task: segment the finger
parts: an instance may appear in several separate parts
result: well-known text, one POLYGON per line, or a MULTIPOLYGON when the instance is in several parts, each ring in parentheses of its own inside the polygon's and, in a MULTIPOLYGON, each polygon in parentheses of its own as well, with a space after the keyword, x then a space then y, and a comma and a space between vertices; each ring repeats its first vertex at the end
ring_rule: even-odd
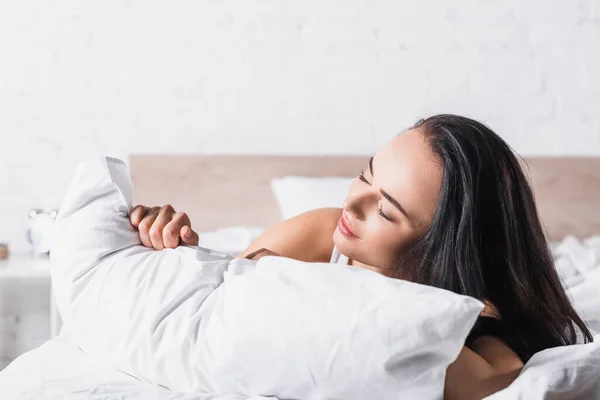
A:
POLYGON ((142 205, 137 205, 131 210, 130 217, 130 221, 133 226, 137 228, 148 210, 148 207, 146 207, 142 205))
POLYGON ((165 248, 176 248, 179 244, 179 239, 181 231, 184 226, 188 226, 189 228, 190 222, 189 217, 183 212, 177 212, 172 214, 170 222, 167 223, 162 231, 162 240, 165 248))
POLYGON ((181 228, 180 235, 181 240, 183 244, 192 245, 198 246, 199 242, 199 235, 188 226, 185 226, 181 228))
POLYGON ((153 223, 150 229, 149 233, 151 242, 153 247, 157 250, 163 250, 165 247, 163 240, 163 231, 165 227, 172 219, 172 217, 175 212, 171 205, 164 205, 160 210, 156 219, 153 223))
POLYGON ((150 237, 149 232, 153 224, 157 217, 161 207, 153 207, 148 210, 141 222, 140 222, 138 227, 139 233, 140 238, 145 247, 154 248, 150 237))

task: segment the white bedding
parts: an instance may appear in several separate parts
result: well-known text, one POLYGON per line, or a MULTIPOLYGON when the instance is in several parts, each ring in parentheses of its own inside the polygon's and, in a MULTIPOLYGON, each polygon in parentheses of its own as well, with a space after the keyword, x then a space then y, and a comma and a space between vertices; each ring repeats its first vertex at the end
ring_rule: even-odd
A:
POLYGON ((221 395, 270 396, 286 399, 390 399, 405 398, 438 399, 442 395, 446 367, 456 358, 483 305, 477 300, 432 287, 388 278, 367 269, 326 263, 306 263, 283 257, 265 257, 258 261, 234 258, 192 245, 156 251, 143 247, 128 218, 133 190, 126 165, 120 160, 101 157, 83 163, 77 168, 57 217, 51 250, 51 274, 56 302, 70 340, 88 354, 103 363, 147 382, 179 392, 221 395))
POLYGON ((146 383, 101 363, 83 352, 64 335, 50 340, 36 349, 24 354, 19 357, 0 373, 0 391, 2 400, 57 400, 61 399, 78 400, 181 400, 259 400, 268 398, 258 396, 251 398, 243 396, 219 396, 196 393, 175 393, 163 387, 146 383))
POLYGON ((600 400, 600 335, 596 335, 593 343, 551 348, 535 354, 527 363, 515 381, 507 388, 493 395, 489 396, 484 400, 567 400, 571 399, 584 400, 600 400))
POLYGON ((569 236, 551 246, 556 263, 557 269, 563 280, 566 289, 575 307, 594 335, 600 333, 600 298, 598 294, 600 290, 600 234, 582 240, 569 236))
POLYGON ((199 241, 198 245, 201 247, 211 249, 234 257, 241 253, 257 238, 266 230, 264 228, 252 227, 235 226, 233 227, 222 228, 215 231, 211 231, 199 232, 199 241))
MULTIPOLYGON (((115 367, 128 371, 138 371, 148 380, 171 382, 175 387, 183 383, 183 376, 179 377, 172 371, 180 371, 183 375, 191 373, 182 365, 178 365, 178 358, 173 358, 169 353, 181 351, 181 347, 167 346, 176 338, 183 339, 188 346, 196 345, 185 340, 191 331, 182 336, 182 323, 171 324, 176 330, 172 331, 154 332, 148 340, 168 336, 162 342, 163 353, 153 353, 154 343, 149 342, 145 351, 139 338, 119 342, 120 332, 135 334, 136 330, 129 330, 113 324, 111 331, 96 322, 106 312, 98 308, 96 317, 88 319, 89 326, 78 326, 79 334, 95 336, 97 340, 86 340, 80 336, 77 341, 85 343, 93 351, 103 350, 93 357, 80 350, 68 336, 70 332, 68 322, 59 337, 20 357, 0 373, 0 392, 2 400, 19 399, 110 399, 129 400, 136 399, 227 400, 276 398, 270 397, 231 395, 208 394, 192 391, 185 394, 177 393, 162 386, 145 382, 119 371, 115 367), (129 354, 134 359, 119 359, 110 344, 120 346, 125 354, 129 354), (112 336, 115 341, 111 343, 102 343, 105 338, 112 336), (161 362, 156 364, 158 354, 161 362), (104 358, 104 363, 97 360, 104 358)), ((277 335, 278 326, 274 325, 265 328, 264 324, 269 324, 269 312, 282 313, 290 309, 281 304, 296 305, 295 313, 303 313, 303 308, 292 302, 294 295, 285 297, 291 291, 304 290, 307 285, 312 289, 316 285, 317 290, 331 290, 327 286, 328 278, 341 278, 348 279, 347 284, 353 284, 352 279, 344 271, 350 270, 333 268, 325 274, 316 270, 308 274, 302 272, 310 266, 295 268, 296 262, 289 261, 288 266, 272 257, 265 257, 258 267, 258 281, 241 273, 232 275, 230 283, 237 283, 238 289, 253 290, 255 294, 250 298, 235 295, 236 285, 230 285, 228 291, 220 295, 221 308, 224 300, 228 306, 220 311, 220 316, 211 324, 214 333, 213 340, 217 341, 224 337, 227 346, 213 353, 212 372, 216 371, 213 367, 228 368, 226 364, 240 366, 236 359, 243 360, 247 355, 251 355, 260 347, 264 345, 265 340, 247 340, 254 335, 270 335, 269 340, 274 344, 286 345, 285 336, 277 335), (260 293, 264 290, 272 290, 283 287, 279 303, 274 305, 281 307, 264 312, 269 297, 260 298, 260 293), (255 327, 251 322, 255 318, 263 318, 262 323, 255 327), (214 364, 214 357, 220 358, 225 364, 214 364), (221 351, 238 346, 235 353, 221 351), (320 281, 311 281, 312 277, 322 274, 320 281), (252 319, 243 320, 254 312, 252 319), (282 286, 272 286, 278 282, 285 284, 282 286), (244 335, 237 335, 241 331, 245 331, 244 335)), ((490 397, 489 400, 510 399, 567 399, 571 398, 600 399, 600 336, 597 337, 598 342, 592 344, 551 349, 539 353, 530 360, 520 376, 509 388, 490 397)), ((590 261, 591 265, 585 268, 585 279, 575 280, 570 292, 577 309, 583 313, 587 322, 596 333, 600 319, 600 302, 596 294, 600 286, 600 268, 595 269, 594 261, 590 261)), ((230 369, 213 377, 228 387, 250 387, 261 380, 256 374, 251 382, 243 379, 252 376, 253 370, 268 371, 264 360, 253 356, 250 365, 243 368, 230 369), (236 376, 231 375, 245 370, 244 375, 236 376), (223 376, 231 379, 223 381, 223 376)), ((70 304, 74 302, 92 301, 94 297, 71 294, 65 297, 70 291, 65 290, 61 299, 62 311, 79 312, 70 304)), ((83 272, 74 273, 70 279, 78 279, 81 291, 93 277, 93 269, 87 269, 83 272)), ((585 245, 597 242, 591 241, 580 247, 570 244, 574 250, 571 259, 582 259, 593 260, 585 245), (578 255, 588 254, 582 258, 578 255)), ((356 269, 356 273, 365 274, 371 285, 382 285, 377 274, 368 275, 368 271, 356 269)), ((269 354, 269 349, 264 347, 258 352, 270 360, 271 365, 276 365, 278 353, 269 354)), ((114 226, 99 231, 112 235, 117 233, 127 236, 132 233, 114 226)), ((189 252, 191 258, 184 260, 189 263, 198 256, 188 248, 181 248, 180 251, 189 252)), ((90 202, 84 201, 73 207, 72 212, 77 213, 90 202)), ((133 252, 148 259, 146 250, 130 248, 133 252)), ((293 355, 307 365, 310 359, 302 359, 304 353, 301 351, 293 355)), ((98 286, 94 290, 104 291, 105 302, 110 293, 106 287, 98 286)), ((115 238, 104 234, 102 244, 110 243, 115 238)), ((110 256, 115 251, 107 247, 98 250, 110 256)), ((179 251, 162 252, 165 257, 174 257, 179 251)), ((172 266, 163 266, 154 273, 165 273, 165 268, 176 268, 172 266)), ((127 313, 123 313, 120 323, 127 325, 127 313)), ((152 300, 164 305, 164 295, 152 300)), ((98 254, 84 253, 78 257, 96 257, 98 254)), ((386 298, 394 294, 391 287, 387 287, 386 298)), ((110 201, 124 202, 120 194, 110 201)), ((123 262, 117 258, 113 260, 114 267, 123 262)), ((144 312, 143 308, 136 311, 136 319, 144 312)), ((407 285, 406 290, 414 290, 417 286, 407 285)), ((76 224, 70 228, 77 230, 83 224, 76 224)), ((283 383, 282 388, 289 388, 292 383, 283 383)), ((274 371, 263 374, 267 377, 272 377, 274 371)), ((327 353, 325 346, 317 355, 327 353)), ((339 356, 348 357, 348 352, 341 352, 339 356)), ((309 342, 313 346, 319 346, 318 341, 309 342)), ((186 271, 191 279, 195 272, 186 271)), ((310 399, 324 399, 329 397, 310 397, 310 399)), ((90 181, 84 176, 80 176, 84 182, 90 181)), ((205 348, 200 354, 205 354, 210 349, 205 348)), ((160 311, 155 305, 148 308, 160 311)), ((410 336, 411 340, 421 340, 417 337, 410 336)), ((172 312, 166 304, 165 312, 172 312)), ((165 294, 170 295, 166 288, 162 288, 165 294)), ((101 223, 110 223, 109 217, 101 223)), ((123 205, 118 205, 114 210, 121 209, 123 205)), ((372 292, 365 300, 374 297, 372 292)), ((350 395, 336 398, 352 398, 350 395)), ((61 280, 63 285, 71 283, 61 280)), ((113 300, 121 298, 115 294, 113 300)), ((456 299, 450 295, 448 301, 456 299)), ((319 335, 318 331, 313 331, 313 335, 319 335)), ((147 282, 137 281, 145 286, 147 282)), ((301 333, 298 340, 304 340, 301 333)), ((427 345, 419 343, 418 348, 427 345)), ((568 264, 562 264, 564 268, 568 268, 568 264)), ((276 372, 283 373, 279 367, 276 372)), ((568 244, 562 250, 569 249, 568 244)), ((345 361, 337 365, 346 365, 345 361)), ((294 373, 294 368, 287 372, 294 373)), ((420 396, 420 399, 431 398, 420 396)), ((123 193, 127 197, 127 189, 123 193)), ((253 262, 252 269, 257 266, 253 262)), ((114 312, 122 312, 116 308, 114 312)), ((71 316, 67 315, 67 323, 71 316)), ((97 219, 92 217, 89 222, 97 219)), ((295 328, 301 329, 302 324, 295 328)), ((370 290, 366 287, 360 290, 370 290)), ((449 357, 447 351, 444 357, 449 357)), ((315 311, 322 312, 315 307, 315 311)), ((125 263, 122 267, 128 268, 125 263)), ((170 318, 182 318, 174 316, 170 318)), ((391 349, 379 349, 387 351, 391 349)))
MULTIPOLYGON (((213 395, 197 393, 175 393, 163 387, 142 382, 137 379, 100 363, 77 348, 68 338, 63 336, 55 338, 36 349, 22 355, 0 373, 0 392, 3 400, 56 400, 60 399, 77 400, 91 399, 96 400, 258 400, 278 400, 274 397, 231 395, 213 395)), ((516 381, 506 389, 488 397, 486 400, 560 400, 574 399, 595 400, 600 399, 600 334, 595 343, 564 348, 551 349, 537 354, 532 358, 516 381)))

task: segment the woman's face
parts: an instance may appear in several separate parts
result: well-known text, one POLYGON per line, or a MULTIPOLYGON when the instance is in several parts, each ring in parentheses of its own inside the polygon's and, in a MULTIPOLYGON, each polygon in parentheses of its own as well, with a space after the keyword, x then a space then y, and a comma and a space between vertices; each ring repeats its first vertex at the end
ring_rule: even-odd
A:
POLYGON ((442 176, 441 164, 427 143, 424 136, 419 130, 412 129, 396 137, 374 155, 370 162, 353 182, 343 205, 343 212, 333 237, 334 243, 339 251, 353 260, 355 265, 362 266, 384 273, 391 270, 405 250, 424 233, 432 221, 440 191, 442 176))

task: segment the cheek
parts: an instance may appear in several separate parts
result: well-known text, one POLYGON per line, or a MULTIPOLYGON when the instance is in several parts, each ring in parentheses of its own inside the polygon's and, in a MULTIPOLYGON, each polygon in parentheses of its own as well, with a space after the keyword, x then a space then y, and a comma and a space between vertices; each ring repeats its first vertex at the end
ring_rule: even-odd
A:
POLYGON ((375 226, 369 233, 367 239, 367 243, 374 253, 380 255, 380 261, 388 261, 392 258, 396 257, 404 246, 405 238, 404 234, 402 233, 400 229, 391 229, 388 227, 380 227, 375 226))
POLYGON ((364 241, 361 244, 361 251, 365 256, 370 258, 374 263, 378 263, 378 267, 385 268, 395 265, 405 252, 409 250, 419 236, 418 232, 413 230, 406 226, 381 227, 374 224, 368 231, 364 241))
POLYGON ((361 231, 363 235, 362 240, 355 242, 350 242, 340 234, 334 235, 334 243, 343 254, 362 263, 384 269, 388 268, 396 263, 402 250, 405 246, 406 239, 406 233, 397 227, 391 227, 386 225, 383 221, 378 221, 382 218, 377 215, 371 215, 363 223, 361 231))

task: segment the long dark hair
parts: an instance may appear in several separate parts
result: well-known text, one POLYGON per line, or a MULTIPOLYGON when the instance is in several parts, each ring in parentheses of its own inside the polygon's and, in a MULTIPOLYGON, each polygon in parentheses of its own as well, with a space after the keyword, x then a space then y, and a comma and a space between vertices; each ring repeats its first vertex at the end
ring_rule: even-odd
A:
POLYGON ((547 348, 576 343, 578 329, 585 342, 593 341, 592 335, 570 303, 557 272, 545 233, 539 218, 532 190, 517 157, 508 144, 484 124, 465 117, 445 114, 420 120, 410 129, 420 129, 443 166, 443 176, 438 206, 431 225, 398 265, 399 275, 408 272, 412 281, 445 289, 491 303, 512 335, 512 346, 525 362, 535 353, 547 348))

